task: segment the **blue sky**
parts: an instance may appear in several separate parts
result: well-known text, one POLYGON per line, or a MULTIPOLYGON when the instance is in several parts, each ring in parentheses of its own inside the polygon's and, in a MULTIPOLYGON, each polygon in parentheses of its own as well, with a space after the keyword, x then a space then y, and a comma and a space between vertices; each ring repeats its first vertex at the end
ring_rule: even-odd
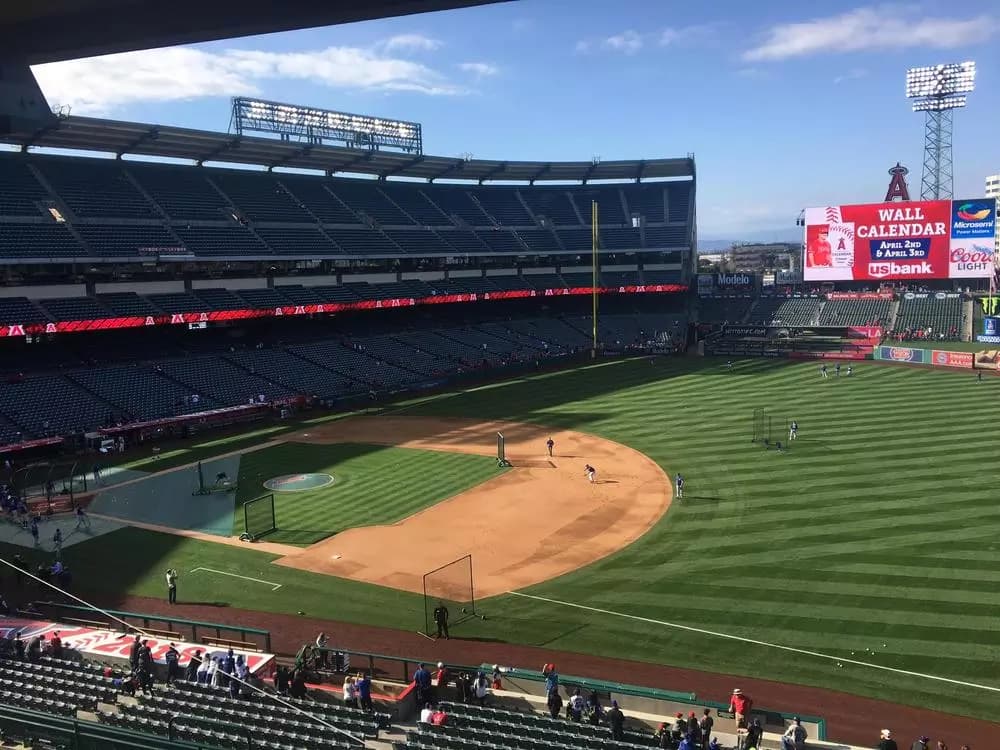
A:
POLYGON ((924 120, 903 96, 906 67, 969 60, 978 64, 977 89, 955 119, 955 195, 982 195, 984 175, 1000 172, 1000 17, 988 0, 967 0, 960 6, 931 3, 857 5, 823 2, 717 0, 711 3, 656 1, 525 0, 505 4, 40 66, 34 70, 51 104, 70 105, 75 113, 219 130, 228 128, 229 96, 240 94, 422 122, 426 153, 506 159, 573 160, 672 157, 694 152, 698 169, 699 230, 703 238, 737 238, 775 231, 787 236, 802 206, 881 201, 888 183, 887 169, 898 160, 910 167, 910 192, 919 194, 924 120))

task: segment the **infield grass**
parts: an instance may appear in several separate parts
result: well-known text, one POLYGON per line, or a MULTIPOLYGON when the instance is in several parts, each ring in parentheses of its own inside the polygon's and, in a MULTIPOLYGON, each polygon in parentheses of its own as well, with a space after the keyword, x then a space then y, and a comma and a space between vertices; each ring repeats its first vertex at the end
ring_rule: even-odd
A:
POLYGON ((263 538, 268 542, 308 545, 351 527, 394 523, 496 476, 501 472, 494 458, 454 453, 351 443, 324 445, 297 443, 284 443, 245 454, 241 458, 234 535, 239 535, 246 529, 242 503, 270 492, 262 483, 279 475, 295 473, 326 473, 334 477, 334 484, 319 489, 294 492, 274 492, 277 530, 263 538))
MULTIPOLYGON (((650 532, 622 552, 527 592, 603 610, 827 654, 833 661, 657 624, 510 596, 488 600, 489 621, 474 623, 480 637, 832 688, 872 697, 993 719, 997 693, 859 666, 836 666, 839 657, 1000 687, 995 665, 1000 654, 1000 503, 996 502, 1000 450, 993 435, 1000 416, 1000 378, 977 383, 972 373, 859 363, 852 378, 820 380, 815 364, 738 360, 731 372, 718 360, 677 358, 650 365, 646 359, 608 363, 410 402, 404 414, 517 419, 598 434, 646 453, 671 474, 680 471, 686 478, 686 494, 650 532), (800 423, 800 439, 783 455, 751 444, 751 413, 757 406, 800 423)), ((382 588, 267 565, 269 555, 183 539, 168 550, 147 541, 158 535, 126 529, 66 550, 85 575, 100 576, 100 586, 162 596, 161 568, 176 554, 222 570, 260 570, 284 588, 265 597, 252 585, 192 581, 196 594, 235 606, 292 613, 303 608, 316 616, 400 627, 421 615, 412 597, 382 588), (133 570, 100 571, 136 552, 133 570)), ((614 465, 601 470, 613 478, 614 465)))

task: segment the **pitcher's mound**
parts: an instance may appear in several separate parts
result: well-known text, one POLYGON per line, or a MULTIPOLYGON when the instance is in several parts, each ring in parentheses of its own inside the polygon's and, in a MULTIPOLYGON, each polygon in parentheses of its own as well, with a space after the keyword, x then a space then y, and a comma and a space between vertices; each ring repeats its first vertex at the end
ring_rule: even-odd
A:
POLYGON ((326 473, 305 473, 299 474, 285 475, 274 477, 263 482, 264 487, 275 492, 296 492, 320 489, 331 485, 336 481, 334 476, 326 473))

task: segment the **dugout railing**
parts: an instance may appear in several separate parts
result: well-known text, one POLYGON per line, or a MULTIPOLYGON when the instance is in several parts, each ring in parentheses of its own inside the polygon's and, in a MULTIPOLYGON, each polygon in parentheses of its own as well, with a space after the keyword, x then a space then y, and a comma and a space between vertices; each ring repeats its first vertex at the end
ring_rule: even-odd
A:
MULTIPOLYGON (((263 652, 272 653, 271 631, 239 625, 231 625, 172 617, 115 610, 103 610, 108 614, 118 618, 138 628, 179 632, 183 637, 190 633, 193 643, 203 643, 207 639, 233 641, 256 645, 263 652)), ((67 621, 79 623, 83 621, 91 622, 96 626, 102 625, 111 630, 121 629, 121 622, 110 622, 102 612, 84 606, 47 601, 37 601, 29 605, 29 610, 43 616, 49 616, 58 621, 67 621)))

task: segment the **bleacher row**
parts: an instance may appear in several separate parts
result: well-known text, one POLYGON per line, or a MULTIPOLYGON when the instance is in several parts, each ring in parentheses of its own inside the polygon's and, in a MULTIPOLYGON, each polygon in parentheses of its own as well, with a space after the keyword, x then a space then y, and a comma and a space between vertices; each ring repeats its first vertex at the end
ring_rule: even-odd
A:
MULTIPOLYGON (((371 391, 399 391, 475 369, 561 356, 591 345, 590 317, 541 317, 461 326, 415 329, 388 334, 290 342, 283 346, 209 352, 171 357, 161 351, 153 361, 95 365, 54 373, 12 377, 0 384, 0 445, 32 438, 76 434, 117 422, 134 422, 245 404, 262 396, 269 402, 305 396, 328 400, 365 396, 371 391)), ((599 339, 609 347, 624 348, 664 336, 679 339, 685 335, 685 322, 681 314, 604 315, 599 318, 599 339)), ((17 372, 17 360, 0 365, 0 369, 17 372)), ((138 356, 146 352, 128 351, 127 356, 138 356)))
POLYGON ((207 746, 225 748, 247 747, 249 736, 253 747, 269 750, 343 750, 361 747, 364 738, 378 738, 380 723, 386 725, 388 717, 371 714, 354 708, 306 699, 283 698, 284 705, 261 693, 246 691, 239 697, 231 697, 227 689, 179 681, 168 687, 158 686, 150 696, 122 697, 115 681, 127 676, 118 671, 104 677, 104 667, 96 664, 46 656, 36 663, 12 660, 0 660, 0 699, 4 703, 51 714, 74 717, 81 711, 94 715, 99 722, 150 734, 169 736, 207 746))
MULTIPOLYGON (((309 286, 295 285, 278 285, 272 288, 233 290, 222 288, 205 288, 186 292, 139 295, 133 292, 100 293, 95 296, 87 296, 30 300, 24 297, 0 297, 0 326, 80 320, 96 320, 118 317, 147 316, 248 309, 271 309, 283 306, 344 303, 466 294, 480 295, 508 291, 537 291, 591 286, 591 275, 584 273, 548 274, 533 274, 451 278, 432 281, 408 280, 388 283, 348 282, 338 285, 309 286)), ((673 284, 681 282, 679 271, 645 271, 641 272, 608 272, 600 275, 600 284, 612 287, 635 285, 673 284)))
POLYGON ((601 246, 609 250, 682 248, 690 244, 691 181, 591 186, 475 186, 332 178, 297 174, 215 169, 126 161, 12 154, 0 158, 0 258, 129 258, 183 254, 202 258, 374 256, 583 252, 591 250, 591 200, 598 200, 601 246))
POLYGON ((763 297, 755 300, 749 297, 703 297, 699 299, 699 320, 704 323, 725 324, 744 324, 774 326, 880 326, 889 333, 930 329, 935 338, 955 339, 959 337, 963 326, 963 301, 958 295, 941 299, 929 294, 925 297, 901 297, 895 320, 891 320, 892 299, 841 299, 825 300, 819 297, 788 298, 784 297, 763 297))

